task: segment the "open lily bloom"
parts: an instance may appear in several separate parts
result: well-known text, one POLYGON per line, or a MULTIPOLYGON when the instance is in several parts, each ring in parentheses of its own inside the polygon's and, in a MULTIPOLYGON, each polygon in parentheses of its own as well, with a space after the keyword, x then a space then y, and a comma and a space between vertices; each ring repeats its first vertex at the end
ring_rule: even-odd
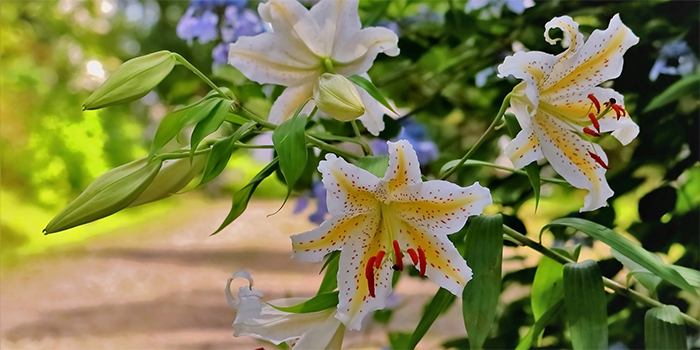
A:
POLYGON ((517 169, 537 160, 546 158, 557 172, 575 187, 588 190, 582 211, 590 211, 604 206, 613 193, 606 181, 607 158, 601 147, 583 139, 582 134, 597 136, 602 132, 611 132, 624 145, 630 143, 638 134, 639 128, 625 112, 623 97, 614 90, 596 86, 603 82, 618 77, 623 69, 623 53, 640 40, 621 21, 618 14, 611 19, 607 30, 595 30, 585 43, 577 23, 567 16, 557 17, 545 24, 545 39, 551 44, 557 43, 549 35, 550 28, 560 28, 564 34, 563 46, 569 44, 567 50, 556 56, 537 51, 519 52, 507 58, 498 68, 500 78, 510 75, 523 80, 513 91, 511 106, 523 129, 504 150, 517 169), (606 101, 602 107, 600 101, 606 101))
POLYGON ((478 184, 465 188, 449 182, 437 180, 422 182, 417 156, 410 143, 404 139, 394 143, 389 142, 389 165, 382 179, 329 153, 319 166, 327 192, 327 204, 331 217, 314 230, 292 236, 293 258, 314 262, 321 261, 325 255, 335 250, 341 250, 338 276, 339 300, 337 317, 350 329, 359 330, 362 318, 370 312, 384 307, 386 298, 391 290, 392 269, 402 270, 404 253, 408 254, 412 262, 424 276, 460 297, 464 287, 471 277, 471 270, 446 236, 463 228, 468 216, 480 214, 491 201, 490 191, 478 184))
MULTIPOLYGON (((313 96, 313 88, 322 73, 333 73, 345 76, 360 75, 368 79, 366 74, 379 52, 392 56, 398 55, 398 37, 388 28, 374 27, 362 29, 358 13, 358 0, 322 0, 308 10, 296 0, 272 0, 259 5, 258 11, 264 21, 271 23, 274 32, 241 38, 230 47, 229 63, 239 70, 251 80, 263 84, 274 84, 288 86, 275 102, 270 112, 269 121, 278 124, 291 117, 302 104, 313 96)), ((377 135, 385 127, 382 120, 383 112, 380 104, 361 88, 358 90, 366 112, 359 118, 372 134, 377 135)), ((311 101, 306 108, 313 106, 311 101)))
POLYGON ((234 330, 234 336, 249 336, 271 342, 277 345, 285 341, 295 349, 340 349, 345 329, 340 322, 333 315, 337 312, 333 308, 321 311, 309 313, 290 313, 278 310, 269 304, 279 307, 290 307, 306 301, 302 298, 288 298, 273 300, 268 303, 262 302, 263 292, 253 289, 253 278, 245 271, 237 271, 227 281, 225 292, 229 305, 236 309, 237 313, 233 326, 234 330), (232 281, 237 278, 246 278, 249 282, 249 286, 243 286, 239 288, 238 299, 234 298, 230 289, 232 281))

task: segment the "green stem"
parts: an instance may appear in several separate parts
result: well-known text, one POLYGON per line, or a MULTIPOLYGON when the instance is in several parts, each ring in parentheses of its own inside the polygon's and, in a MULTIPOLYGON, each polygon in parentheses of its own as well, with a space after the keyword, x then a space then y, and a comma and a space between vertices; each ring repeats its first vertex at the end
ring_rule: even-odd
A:
POLYGON ((349 159, 358 159, 359 157, 332 145, 326 143, 312 136, 307 134, 306 137, 306 141, 311 144, 319 148, 342 156, 349 159))
POLYGON ((463 156, 458 164, 454 167, 450 169, 439 178, 443 180, 447 178, 452 174, 467 161, 485 140, 487 135, 491 132, 496 125, 501 119, 507 108, 508 108, 511 96, 510 92, 504 99, 500 108, 497 115, 487 129, 477 141, 471 149, 463 156))
POLYGON ((356 120, 352 120, 351 122, 357 141, 356 143, 360 145, 362 148, 365 155, 373 156, 373 152, 369 146, 366 142, 362 141, 362 137, 356 120))
MULTIPOLYGON (((503 225, 503 232, 507 235, 523 245, 535 250, 557 262, 564 264, 577 262, 569 258, 547 248, 506 225, 503 225)), ((605 286, 611 289, 616 293, 649 307, 654 307, 665 306, 663 303, 638 293, 610 279, 603 277, 603 281, 605 286)), ((684 313, 680 314, 688 325, 696 329, 700 329, 700 321, 699 321, 684 313)))
MULTIPOLYGON (((162 161, 162 160, 173 159, 179 159, 191 157, 190 156, 189 150, 184 150, 183 152, 179 152, 165 153, 160 154, 155 157, 162 161)), ((194 156, 198 155, 205 154, 211 151, 211 148, 207 148, 205 149, 200 149, 194 152, 193 154, 194 156)))
POLYGON ((238 142, 236 142, 235 145, 236 148, 256 149, 274 149, 274 145, 249 145, 244 143, 238 142))
POLYGON ((239 102, 231 92, 231 97, 224 92, 207 77, 200 71, 190 63, 183 57, 177 53, 173 53, 173 54, 178 62, 190 70, 212 88, 225 99, 230 99, 234 100, 237 105, 239 102))
POLYGON ((261 118, 249 110, 242 106, 241 105, 240 109, 246 117, 248 117, 250 120, 254 121, 264 127, 272 130, 276 129, 277 125, 274 124, 269 122, 268 121, 261 118))

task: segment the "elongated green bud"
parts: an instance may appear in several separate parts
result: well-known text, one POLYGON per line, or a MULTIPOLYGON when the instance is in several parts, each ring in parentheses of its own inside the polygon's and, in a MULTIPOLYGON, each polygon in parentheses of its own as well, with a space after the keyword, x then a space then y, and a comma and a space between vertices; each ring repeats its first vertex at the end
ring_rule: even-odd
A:
POLYGON ((313 90, 314 102, 319 109, 335 119, 342 121, 351 121, 361 116, 365 113, 365 108, 357 90, 353 83, 343 76, 336 74, 325 73, 318 78, 313 90))
POLYGON ((112 105, 129 102, 140 98, 146 95, 170 73, 176 63, 176 58, 170 51, 160 51, 132 59, 124 63, 95 91, 90 95, 83 105, 84 110, 98 109, 112 105))
POLYGON ((100 176, 94 181, 72 202, 57 215, 47 226, 43 231, 47 234, 64 230, 109 216, 125 208, 141 195, 154 179, 161 168, 161 161, 148 162, 144 159, 140 159, 111 170, 100 176))
POLYGON ((198 155, 193 158, 191 162, 189 158, 173 159, 163 161, 162 166, 154 180, 151 183, 129 207, 132 207, 166 198, 176 193, 181 190, 191 182, 197 175, 201 173, 206 163, 207 155, 198 155))

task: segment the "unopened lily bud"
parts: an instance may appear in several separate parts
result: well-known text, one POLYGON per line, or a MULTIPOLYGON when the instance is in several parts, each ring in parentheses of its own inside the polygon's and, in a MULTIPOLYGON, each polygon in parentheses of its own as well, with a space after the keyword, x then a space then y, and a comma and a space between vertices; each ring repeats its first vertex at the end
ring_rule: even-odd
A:
POLYGON ((149 162, 144 159, 140 159, 111 170, 96 179, 74 200, 63 209, 47 226, 44 230, 46 234, 64 230, 109 216, 125 208, 141 195, 154 179, 161 168, 161 162, 157 161, 149 162))
POLYGON ((319 109, 335 119, 342 121, 350 121, 362 116, 366 111, 356 87, 348 79, 341 75, 335 74, 325 73, 318 78, 313 90, 314 102, 319 109))
POLYGON ((154 180, 151 183, 128 207, 132 207, 166 198, 185 188, 197 175, 201 173, 206 163, 207 155, 198 155, 193 158, 191 162, 189 158, 173 159, 163 161, 162 166, 154 180))
POLYGON ((132 59, 124 63, 95 91, 90 95, 83 105, 83 110, 88 110, 97 109, 116 104, 129 102, 143 97, 164 79, 169 74, 176 63, 176 58, 170 51, 160 51, 154 53, 132 59))

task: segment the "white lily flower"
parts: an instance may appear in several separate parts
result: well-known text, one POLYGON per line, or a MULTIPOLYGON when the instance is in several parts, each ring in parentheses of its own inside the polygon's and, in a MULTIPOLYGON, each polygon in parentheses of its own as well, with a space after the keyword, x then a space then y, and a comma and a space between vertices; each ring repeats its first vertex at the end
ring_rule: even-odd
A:
MULTIPOLYGON (((296 0, 272 0, 258 5, 258 11, 262 19, 272 25, 274 32, 261 34, 251 37, 242 37, 230 46, 229 62, 251 80, 263 84, 274 84, 288 86, 271 107, 269 121, 278 124, 290 118, 303 103, 313 97, 313 88, 322 73, 333 73, 345 76, 360 75, 369 80, 367 73, 378 53, 383 52, 389 56, 399 55, 398 38, 389 28, 373 27, 362 29, 358 13, 358 0, 322 0, 308 10, 296 0)), ((365 112, 359 119, 374 136, 384 129, 382 106, 363 89, 358 89, 365 112)), ((306 108, 314 106, 311 101, 306 108)))
POLYGON ((273 300, 268 303, 262 302, 263 293, 253 288, 253 279, 247 271, 238 271, 228 278, 225 290, 228 304, 237 310, 237 314, 233 324, 234 336, 248 336, 271 342, 277 345, 283 342, 290 344, 292 349, 341 349, 345 328, 334 316, 337 310, 333 308, 321 311, 308 313, 290 313, 278 310, 269 304, 279 307, 289 307, 305 302, 304 298, 286 298, 273 300), (238 299, 234 298, 231 289, 231 282, 237 278, 246 278, 249 282, 249 286, 243 286, 239 288, 238 299))
POLYGON ((291 237, 293 246, 293 258, 313 262, 321 261, 325 255, 335 250, 340 250, 338 281, 339 300, 337 317, 351 330, 359 330, 363 318, 372 311, 384 308, 387 296, 391 291, 392 269, 403 270, 404 251, 422 275, 460 297, 466 284, 471 279, 472 271, 447 236, 461 229, 469 216, 481 214, 484 207, 492 203, 490 191, 477 183, 465 188, 442 180, 422 181, 416 153, 408 141, 388 142, 389 154, 389 165, 382 179, 329 153, 318 166, 326 192, 328 210, 332 216, 317 228, 291 237))
POLYGON ((569 48, 557 56, 538 51, 518 52, 507 58, 498 68, 500 78, 510 75, 523 80, 512 92, 511 107, 523 129, 506 148, 505 153, 511 160, 516 168, 521 168, 532 162, 545 158, 560 175, 575 187, 588 190, 581 211, 590 211, 604 206, 613 193, 606 180, 607 158, 601 147, 583 139, 582 133, 598 137, 603 132, 610 132, 624 145, 630 143, 638 134, 639 128, 626 113, 622 96, 614 90, 598 87, 602 82, 619 77, 623 66, 623 54, 640 40, 629 28, 624 25, 617 14, 611 20, 605 31, 595 30, 585 43, 576 23, 568 16, 557 17, 545 24, 545 39, 551 44, 557 43, 548 34, 550 28, 560 28, 564 34, 563 46, 569 48), (605 102, 602 111, 599 100, 605 102))

